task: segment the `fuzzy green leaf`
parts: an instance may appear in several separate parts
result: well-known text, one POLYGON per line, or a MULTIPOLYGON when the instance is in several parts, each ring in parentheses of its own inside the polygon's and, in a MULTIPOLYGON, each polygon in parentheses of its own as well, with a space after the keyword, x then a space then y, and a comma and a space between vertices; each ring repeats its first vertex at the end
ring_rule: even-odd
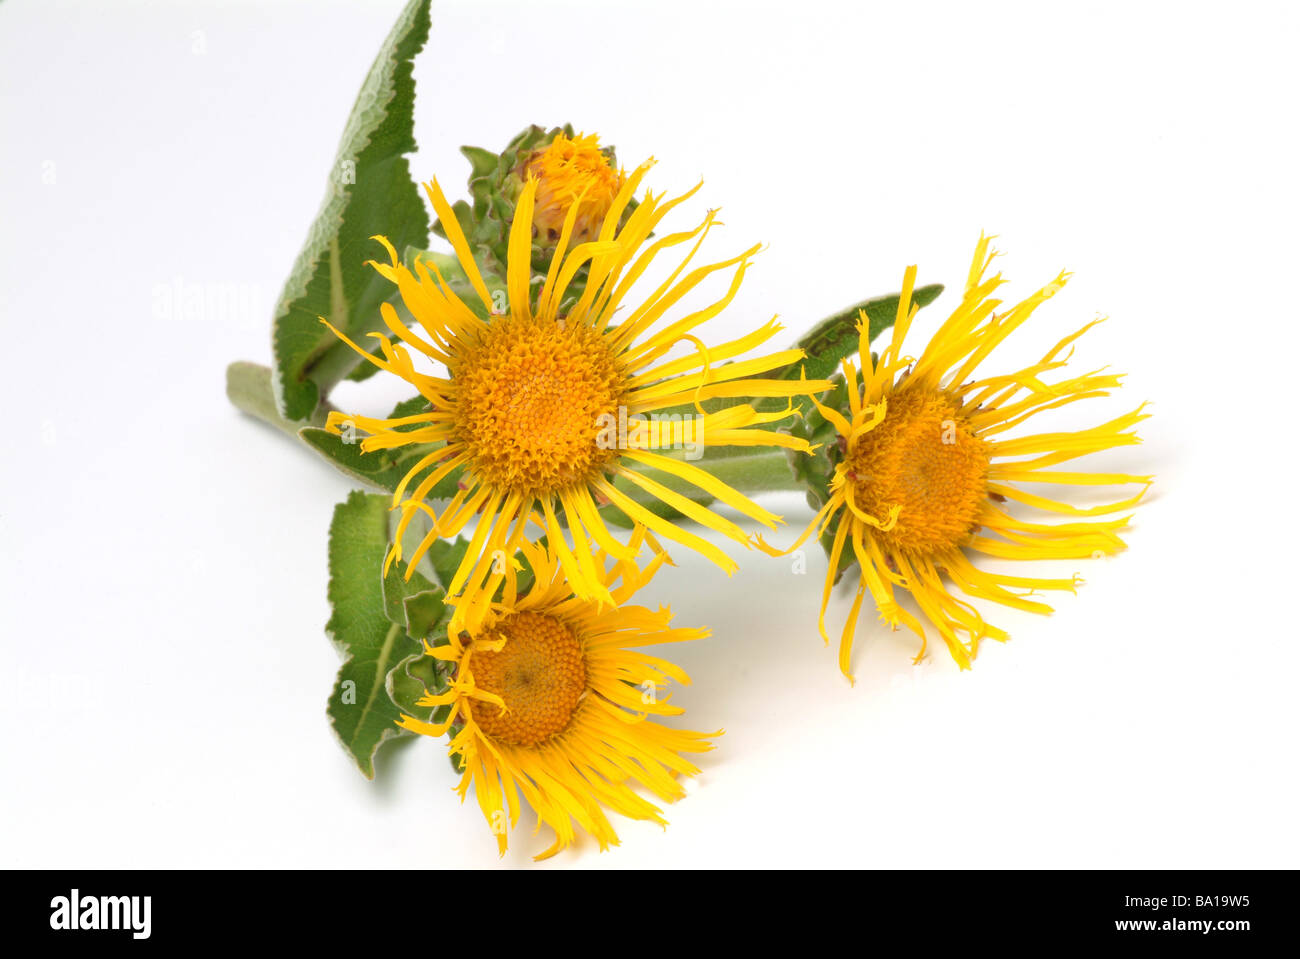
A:
POLYGON ((407 564, 403 561, 394 561, 382 580, 386 614, 390 621, 402 626, 407 635, 416 640, 427 639, 435 629, 446 624, 451 612, 444 602, 446 595, 443 587, 430 581, 418 568, 407 577, 407 564))
POLYGON ((328 432, 323 429, 309 427, 299 431, 299 436, 311 447, 327 459, 339 470, 352 478, 379 489, 394 491, 409 467, 403 468, 403 457, 399 456, 404 450, 385 450, 362 454, 359 442, 347 442, 345 438, 328 432))
POLYGON ((427 554, 439 583, 444 589, 448 588, 460 564, 468 551, 469 542, 461 536, 453 541, 442 539, 435 541, 427 554))
POLYGON ((418 700, 427 693, 441 689, 435 661, 422 652, 407 657, 389 673, 386 685, 389 696, 399 711, 428 722, 436 709, 445 712, 448 707, 430 707, 418 705, 418 700))
POLYGON ((379 307, 393 292, 393 286, 365 263, 383 251, 370 238, 375 235, 386 235, 398 250, 408 245, 428 246, 429 218, 405 156, 417 149, 413 134, 414 86, 411 61, 426 42, 430 25, 429 0, 410 0, 377 56, 361 89, 345 129, 323 203, 283 290, 273 324, 275 389, 278 408, 286 419, 303 422, 313 414, 324 395, 340 380, 355 372, 366 375, 373 367, 359 368, 360 357, 318 321, 322 316, 356 341, 382 326, 379 307))
POLYGON ((391 621, 387 614, 382 569, 389 542, 389 498, 355 491, 335 508, 329 534, 329 601, 333 612, 325 630, 345 657, 327 708, 334 730, 366 778, 374 778, 373 756, 381 744, 404 733, 395 723, 401 717, 388 692, 388 675, 397 665, 423 649, 408 636, 402 625, 391 621))
POLYGON ((406 577, 407 565, 404 561, 395 561, 390 566, 382 581, 382 590, 385 606, 385 613, 391 622, 401 626, 409 633, 410 629, 406 603, 409 598, 436 590, 439 598, 445 594, 441 587, 430 582, 418 569, 412 572, 409 579, 406 577))
MULTIPOLYGON (((376 488, 394 492, 405 475, 421 458, 432 450, 433 446, 423 445, 362 453, 358 442, 346 443, 345 438, 317 428, 303 428, 298 435, 313 449, 331 462, 333 466, 352 478, 376 488)), ((457 494, 460 471, 456 470, 433 487, 427 498, 431 500, 448 499, 457 494)))
POLYGON ((437 638, 436 634, 450 616, 450 610, 445 603, 445 593, 440 587, 431 590, 415 593, 407 596, 402 600, 407 624, 407 633, 414 639, 428 639, 431 643, 437 638))

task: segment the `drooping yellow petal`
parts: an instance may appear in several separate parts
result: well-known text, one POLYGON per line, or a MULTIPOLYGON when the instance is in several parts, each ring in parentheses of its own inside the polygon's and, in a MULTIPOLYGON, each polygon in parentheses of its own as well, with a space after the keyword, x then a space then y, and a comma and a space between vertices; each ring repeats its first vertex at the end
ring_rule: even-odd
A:
POLYGON ((425 187, 439 221, 453 247, 461 267, 485 310, 490 313, 492 309, 492 300, 473 255, 472 251, 451 205, 446 199, 435 177, 425 187))

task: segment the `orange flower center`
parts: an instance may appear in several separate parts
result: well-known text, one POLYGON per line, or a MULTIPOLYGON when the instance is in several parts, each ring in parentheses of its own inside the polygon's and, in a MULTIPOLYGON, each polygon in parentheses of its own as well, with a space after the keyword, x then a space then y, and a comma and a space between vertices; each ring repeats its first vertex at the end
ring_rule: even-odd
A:
POLYGON ((962 413, 959 398, 945 392, 904 387, 886 397, 888 406, 884 421, 860 436, 846 463, 847 479, 853 483, 855 502, 861 510, 883 521, 894 506, 901 507, 896 525, 888 531, 872 530, 871 535, 895 549, 925 555, 942 554, 966 543, 977 526, 986 500, 990 450, 962 413))
POLYGON ((617 455, 617 450, 604 448, 597 442, 602 426, 616 416, 627 382, 602 334, 586 325, 502 317, 495 318, 475 344, 453 361, 450 371, 457 395, 455 414, 456 438, 470 453, 469 468, 491 487, 529 495, 544 495, 592 478, 617 455))
POLYGON ((489 640, 506 640, 499 652, 474 652, 471 660, 476 686, 502 697, 507 707, 504 713, 496 704, 486 703, 475 707, 475 720, 486 735, 503 743, 520 746, 535 746, 563 731, 569 723, 586 689, 586 669, 580 640, 570 628, 552 616, 522 611, 506 617, 485 638, 489 640))

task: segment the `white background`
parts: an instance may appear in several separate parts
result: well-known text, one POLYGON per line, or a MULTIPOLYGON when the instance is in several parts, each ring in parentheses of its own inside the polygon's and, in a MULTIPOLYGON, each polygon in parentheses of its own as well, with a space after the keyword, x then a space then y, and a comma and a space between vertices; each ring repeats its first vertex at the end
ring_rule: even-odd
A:
MULTIPOLYGON (((1144 443, 1086 465, 1159 474, 1120 557, 1076 565, 1089 584, 1047 618, 982 607, 1015 641, 986 645, 972 672, 961 674, 940 648, 913 670, 914 641, 862 617, 851 689, 814 629, 825 558, 810 551, 807 576, 753 552, 733 580, 683 549, 642 598, 674 606, 680 624, 712 626, 715 638, 672 651, 696 682, 677 694, 694 729, 727 728, 667 828, 618 821, 623 847, 601 856, 590 841, 540 867, 799 866, 1296 867, 1300 862, 1296 815, 1297 631, 1293 614, 1296 468, 1297 7, 1293 4, 814 3, 435 3, 433 37, 417 63, 417 176, 463 189, 462 142, 498 148, 527 123, 573 123, 615 145, 628 165, 654 153, 656 190, 707 184, 677 229, 719 205, 727 226, 710 240, 715 259, 767 242, 736 303, 708 332, 717 343, 780 313, 790 333, 863 296, 896 290, 907 263, 950 292, 919 319, 915 348, 950 309, 980 229, 998 234, 1011 295, 1025 295, 1066 267, 1076 274, 997 361, 1029 360, 1099 312, 1111 318, 1080 342, 1075 368, 1128 371, 1121 395, 1065 417, 1079 427, 1153 400, 1144 443)), ((0 475, 0 866, 496 866, 495 845, 475 805, 459 806, 441 744, 421 739, 381 755, 377 782, 365 782, 334 739, 322 709, 339 660, 324 634, 326 524, 351 483, 283 436, 236 413, 224 399, 224 366, 235 358, 269 362, 268 323, 282 282, 318 207, 348 107, 401 3, 65 3, 10 0, 0 5, 0 322, 3 326, 0 475), (168 297, 233 289, 242 301, 168 312, 168 297)), ((377 414, 406 391, 375 381, 338 390, 337 403, 377 414)), ((520 829, 504 862, 521 866, 551 841, 520 829)), ((793 494, 772 501, 796 529, 810 514, 793 494)), ((837 592, 830 621, 841 622, 851 597, 837 592)))

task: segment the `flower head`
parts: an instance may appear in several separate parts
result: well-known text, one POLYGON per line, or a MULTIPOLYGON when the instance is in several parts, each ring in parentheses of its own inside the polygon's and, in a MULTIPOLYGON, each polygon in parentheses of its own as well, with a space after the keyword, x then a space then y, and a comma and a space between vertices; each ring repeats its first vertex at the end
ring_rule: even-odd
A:
POLYGON ((1115 552, 1124 546, 1118 534, 1130 517, 1096 520, 1135 506, 1146 490, 1100 506, 1078 507, 1020 489, 1022 483, 1101 486, 1150 483, 1151 477, 1048 469, 1087 454, 1139 442, 1132 428, 1145 417, 1140 408, 1090 429, 1004 438, 1003 434, 1040 413, 1084 399, 1105 396, 1120 384, 1120 376, 1096 371, 1048 385, 1042 375, 1066 366, 1062 352, 1095 323, 1063 339, 1039 363, 1009 374, 976 375, 998 345, 1067 282, 1066 274, 1006 311, 991 295, 1003 282, 1000 274, 984 279, 993 256, 987 237, 981 237, 961 303, 916 359, 901 354, 914 309, 910 301, 916 267, 908 268, 890 345, 873 361, 863 318, 858 371, 845 361, 848 409, 837 410, 816 402, 818 410, 836 429, 842 454, 830 482, 829 498, 792 550, 815 531, 822 536, 835 524, 819 625, 825 639, 825 610, 843 559, 855 557, 860 570, 857 594, 841 637, 839 663, 848 677, 856 618, 869 592, 885 623, 910 627, 923 640, 918 660, 925 654, 926 630, 921 621, 897 603, 895 590, 907 591, 962 668, 968 667, 983 638, 1006 639, 1008 634, 989 624, 951 589, 1027 611, 1051 612, 1050 606, 1029 596, 1039 590, 1075 590, 1077 579, 1006 575, 977 568, 970 554, 1020 560, 1090 558, 1115 552), (1013 516, 1004 504, 1009 500, 1038 511, 1068 516, 1069 522, 1050 523, 1013 516))
POLYGON ((437 269, 418 259, 409 270, 386 241, 391 263, 372 265, 395 284, 419 327, 408 331, 389 303, 380 312, 398 342, 378 333, 381 358, 352 345, 378 366, 407 380, 427 399, 429 411, 389 421, 332 413, 326 428, 338 432, 349 423, 368 433, 362 451, 431 444, 395 491, 394 504, 402 513, 390 560, 401 557, 402 535, 414 517, 425 512, 435 522, 410 559, 411 568, 438 537, 452 537, 477 518, 470 547, 448 590, 466 600, 456 606, 454 628, 475 632, 505 573, 500 558, 515 555, 531 510, 537 508, 577 597, 613 602, 590 558, 594 547, 622 560, 633 558, 629 548, 616 539, 597 510, 606 504, 650 530, 705 554, 730 574, 736 564, 716 545, 646 507, 652 499, 744 545, 750 542, 742 528, 679 491, 694 487, 770 528, 781 520, 682 456, 657 451, 729 445, 810 449, 806 441, 763 427, 786 418, 790 411, 758 411, 743 401, 704 413, 704 400, 806 395, 830 384, 760 376, 799 361, 803 351, 785 350, 752 359, 736 359, 769 339, 781 329, 773 320, 734 341, 707 347, 695 332, 733 300, 756 247, 723 262, 687 269, 715 220, 711 211, 697 228, 646 242, 665 215, 695 191, 670 201, 650 193, 618 226, 649 163, 623 181, 594 241, 573 244, 582 202, 570 203, 546 277, 534 277, 529 256, 540 181, 530 178, 520 196, 510 230, 506 310, 497 311, 454 213, 435 180, 427 189, 473 294, 467 304, 437 269), (715 303, 665 323, 663 317, 708 276, 732 270, 730 289, 715 303), (633 306, 628 292, 660 253, 686 243, 690 250, 662 284, 633 306), (460 469, 461 489, 439 513, 424 501, 437 483, 460 469), (411 352, 446 368, 446 375, 417 371, 411 352), (563 522, 573 537, 573 550, 564 545, 563 522), (571 289, 580 270, 586 279, 571 289), (669 356, 681 344, 687 353, 669 356))
POLYGON ((425 647, 451 674, 448 691, 423 698, 419 705, 444 708, 445 714, 433 724, 406 716, 399 725, 435 737, 453 731, 449 752, 460 757, 464 773, 458 788, 463 800, 471 786, 503 854, 520 814, 520 795, 555 833, 556 843, 538 858, 546 858, 574 841, 577 827, 594 836, 602 850, 619 841, 603 809, 663 824, 658 808, 632 788, 635 783, 666 802, 685 795, 677 776, 699 772, 683 755, 711 750, 705 734, 665 727, 650 717, 681 714, 662 691, 673 682, 689 683, 688 676, 674 664, 640 651, 642 647, 706 637, 707 630, 669 627, 670 611, 622 604, 651 578, 666 556, 660 551, 645 569, 598 554, 589 558, 618 605, 602 606, 574 595, 556 551, 526 542, 520 546, 533 576, 533 587, 519 597, 517 574, 511 566, 500 603, 495 603, 477 635, 451 636, 449 644, 425 647))
POLYGON ((524 179, 534 178, 537 182, 532 228, 539 237, 554 243, 561 234, 569 209, 577 204, 571 242, 584 242, 594 238, 618 195, 625 178, 623 172, 612 165, 610 151, 600 148, 598 136, 580 134, 571 138, 560 131, 549 145, 530 154, 524 164, 524 179))

